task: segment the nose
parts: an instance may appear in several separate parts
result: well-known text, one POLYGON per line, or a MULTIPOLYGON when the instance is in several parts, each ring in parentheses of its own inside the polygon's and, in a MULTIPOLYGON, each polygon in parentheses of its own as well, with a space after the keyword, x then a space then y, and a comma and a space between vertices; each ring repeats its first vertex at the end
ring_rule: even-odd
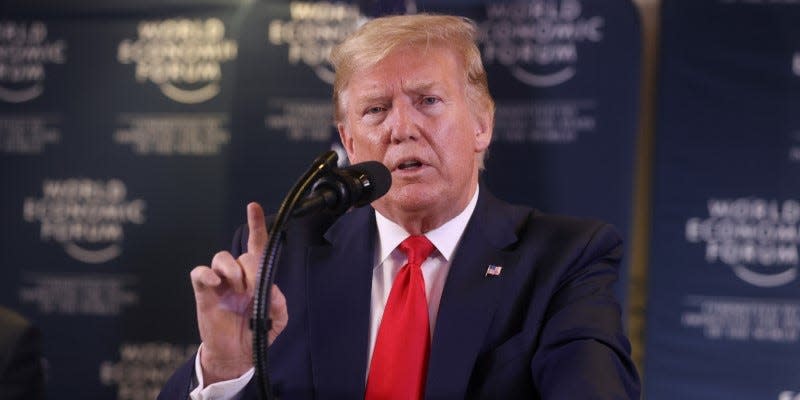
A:
POLYGON ((397 101, 392 108, 388 120, 390 126, 391 140, 394 143, 399 143, 408 140, 417 140, 419 137, 419 127, 416 121, 416 110, 410 102, 406 101, 397 101))

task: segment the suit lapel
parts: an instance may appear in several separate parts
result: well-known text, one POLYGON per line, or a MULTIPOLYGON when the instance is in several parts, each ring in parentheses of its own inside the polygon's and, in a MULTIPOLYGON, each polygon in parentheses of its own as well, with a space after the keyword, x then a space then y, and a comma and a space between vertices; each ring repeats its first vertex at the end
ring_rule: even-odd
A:
POLYGON ((311 361, 315 384, 321 398, 363 398, 367 361, 372 275, 376 229, 372 208, 366 207, 348 213, 337 221, 324 236, 328 244, 312 247, 309 253, 307 271, 311 361))
POLYGON ((517 241, 512 220, 503 213, 502 205, 482 186, 477 207, 463 235, 448 275, 440 304, 431 350, 426 388, 426 398, 465 398, 472 369, 495 310, 498 295, 516 260, 516 254, 502 250, 517 241), (487 269, 491 264, 503 267, 499 275, 486 275, 487 269))

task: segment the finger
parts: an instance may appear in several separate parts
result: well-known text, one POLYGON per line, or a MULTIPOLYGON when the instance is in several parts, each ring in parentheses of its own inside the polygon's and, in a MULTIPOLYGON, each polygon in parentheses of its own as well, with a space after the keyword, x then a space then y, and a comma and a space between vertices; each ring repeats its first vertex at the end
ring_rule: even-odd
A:
POLYGON ((270 313, 274 315, 277 319, 283 319, 287 313, 286 306, 286 301, 285 297, 282 292, 277 285, 273 284, 271 288, 270 297, 270 313))
POLYGON ((242 266, 243 271, 245 276, 245 282, 248 290, 254 290, 256 284, 256 280, 258 271, 258 263, 262 254, 246 253, 240 256, 238 260, 242 266))
POLYGON ((263 209, 258 203, 252 202, 247 205, 248 225, 249 232, 248 243, 248 252, 258 254, 262 254, 267 244, 268 236, 263 209))
POLYGON ((271 344, 284 329, 288 323, 288 311, 285 297, 278 287, 273 284, 271 288, 269 316, 271 320, 271 328, 268 334, 268 343, 271 344))
POLYGON ((235 293, 241 293, 246 290, 245 283, 245 277, 243 268, 235 258, 227 251, 223 251, 216 254, 213 259, 211 269, 223 278, 224 281, 229 284, 235 293))
POLYGON ((221 284, 221 278, 207 266, 197 266, 191 271, 190 276, 193 287, 196 292, 204 290, 207 288, 211 288, 216 287, 221 284))

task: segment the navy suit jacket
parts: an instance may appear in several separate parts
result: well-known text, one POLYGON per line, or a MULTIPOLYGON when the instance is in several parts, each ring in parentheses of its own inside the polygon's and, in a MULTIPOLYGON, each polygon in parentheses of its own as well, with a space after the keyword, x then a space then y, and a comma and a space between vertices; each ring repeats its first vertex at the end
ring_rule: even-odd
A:
MULTIPOLYGON (((612 287, 617 278, 622 246, 619 236, 610 226, 601 222, 546 215, 525 207, 513 206, 496 199, 482 186, 479 199, 456 252, 444 288, 432 342, 425 393, 427 399, 639 399, 639 378, 630 358, 630 345, 622 329, 620 308, 612 287), (503 267, 499 275, 486 275, 489 264, 503 267)), ((289 228, 275 281, 286 295, 290 323, 269 349, 270 376, 274 392, 282 399, 364 399, 368 347, 372 270, 374 266, 376 228, 373 208, 367 207, 351 211, 337 220, 318 216, 294 221, 289 228)), ((194 367, 192 359, 171 377, 158 399, 187 399, 194 367)), ((234 253, 240 253, 246 244, 246 229, 234 239, 234 253)), ((245 390, 244 399, 258 399, 254 379, 245 390)))

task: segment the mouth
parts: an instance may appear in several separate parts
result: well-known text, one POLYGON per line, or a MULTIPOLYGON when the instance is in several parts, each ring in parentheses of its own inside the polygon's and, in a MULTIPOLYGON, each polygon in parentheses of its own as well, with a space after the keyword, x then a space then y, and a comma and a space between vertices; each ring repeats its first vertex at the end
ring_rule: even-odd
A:
POLYGON ((414 159, 409 159, 411 160, 406 160, 399 163, 396 168, 403 171, 416 169, 422 167, 422 162, 418 160, 414 159))

